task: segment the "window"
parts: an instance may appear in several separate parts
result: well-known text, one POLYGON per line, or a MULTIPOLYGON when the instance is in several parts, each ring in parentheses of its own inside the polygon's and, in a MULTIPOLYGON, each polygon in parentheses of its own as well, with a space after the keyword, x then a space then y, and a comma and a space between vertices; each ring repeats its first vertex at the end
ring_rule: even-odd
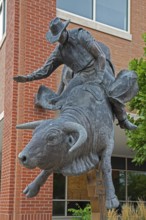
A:
POLYGON ((124 158, 112 157, 112 165, 113 171, 112 173, 114 186, 115 188, 116 194, 121 203, 129 202, 135 204, 139 199, 143 199, 141 200, 146 201, 146 189, 145 185, 146 179, 146 163, 140 166, 136 166, 135 163, 132 162, 132 159, 128 158, 124 158))
POLYGON ((125 171, 113 170, 112 174, 113 182, 115 188, 116 194, 119 200, 122 201, 126 201, 126 173, 125 171))
POLYGON ((65 177, 63 175, 59 174, 54 174, 53 201, 53 216, 71 216, 71 213, 67 211, 69 210, 67 209, 73 208, 77 208, 77 204, 78 205, 82 208, 84 208, 89 202, 88 198, 87 189, 85 182, 86 182, 86 175, 65 177))
POLYGON ((100 22, 107 25, 127 31, 128 31, 128 0, 97 0, 96 3, 96 21, 100 22))
POLYGON ((146 181, 146 172, 130 171, 127 173, 128 185, 128 200, 134 202, 134 201, 138 201, 140 199, 144 201, 146 201, 146 189, 145 185, 146 181))
POLYGON ((91 0, 57 0, 57 8, 59 8, 66 11, 82 16, 87 18, 92 19, 93 17, 93 1, 91 0))
POLYGON ((71 1, 65 0, 57 0, 57 8, 64 10, 83 17, 88 18, 101 23, 120 29, 127 31, 128 31, 128 0, 69 0, 71 1))
POLYGON ((2 40, 4 35, 6 31, 6 0, 0 0, 0 42, 2 40))
MULTIPOLYGON (((121 205, 128 202, 135 204, 140 198, 146 202, 146 189, 145 185, 146 179, 146 163, 141 166, 135 166, 131 159, 128 158, 112 157, 112 166, 113 170, 112 173, 113 181, 116 193, 121 205)), ((70 219, 71 212, 70 214, 68 211, 69 208, 77 208, 77 203, 82 208, 83 208, 90 203, 87 192, 86 175, 65 177, 60 174, 54 174, 54 178, 53 201, 53 220, 60 219, 70 219)))
POLYGON ((71 19, 72 22, 85 26, 98 30, 117 36, 130 40, 131 40, 130 29, 130 20, 129 22, 130 16, 130 0, 58 0, 56 1, 57 11, 57 16, 58 16, 63 19, 68 20, 66 19, 71 19))

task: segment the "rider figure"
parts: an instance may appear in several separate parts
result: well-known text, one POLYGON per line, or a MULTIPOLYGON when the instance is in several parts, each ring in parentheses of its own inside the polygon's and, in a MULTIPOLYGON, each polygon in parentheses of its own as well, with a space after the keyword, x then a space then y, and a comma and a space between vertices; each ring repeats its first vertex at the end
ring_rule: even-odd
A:
MULTIPOLYGON (((100 84, 105 84, 102 86, 106 87, 106 81, 110 82, 114 82, 115 78, 112 70, 112 74, 105 70, 105 65, 107 61, 106 57, 96 40, 92 37, 90 33, 85 30, 81 28, 70 30, 66 30, 66 28, 69 24, 70 20, 63 22, 58 18, 56 18, 51 21, 49 30, 46 35, 47 39, 50 43, 54 43, 58 41, 59 43, 49 57, 44 65, 40 68, 29 75, 22 75, 14 77, 14 80, 18 82, 27 82, 42 79, 47 77, 51 75, 55 69, 59 67, 60 65, 64 64, 71 68, 73 72, 75 77, 69 83, 66 90, 56 100, 56 98, 50 102, 54 104, 59 100, 62 95, 64 98, 68 91, 75 86, 89 80, 94 80, 94 77, 96 77, 96 82, 100 84), (81 75, 83 77, 77 77, 81 75)), ((115 100, 115 103, 113 97, 111 104, 114 112, 119 122, 120 127, 126 129, 132 130, 136 128, 136 126, 130 122, 127 118, 126 112, 124 109, 124 104, 115 100)))

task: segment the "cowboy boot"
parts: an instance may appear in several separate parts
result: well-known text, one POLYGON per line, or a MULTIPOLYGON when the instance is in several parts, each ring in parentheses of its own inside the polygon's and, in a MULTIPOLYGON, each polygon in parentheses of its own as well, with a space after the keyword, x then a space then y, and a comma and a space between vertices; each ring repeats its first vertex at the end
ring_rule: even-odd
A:
POLYGON ((119 124, 122 129, 134 130, 137 129, 137 126, 132 123, 126 118, 125 120, 121 121, 119 121, 119 124))
POLYGON ((118 120, 119 123, 117 124, 123 129, 132 130, 134 130, 138 127, 132 123, 128 120, 127 115, 125 109, 125 105, 123 103, 119 102, 116 100, 112 98, 112 101, 110 98, 111 102, 113 111, 115 115, 118 120))

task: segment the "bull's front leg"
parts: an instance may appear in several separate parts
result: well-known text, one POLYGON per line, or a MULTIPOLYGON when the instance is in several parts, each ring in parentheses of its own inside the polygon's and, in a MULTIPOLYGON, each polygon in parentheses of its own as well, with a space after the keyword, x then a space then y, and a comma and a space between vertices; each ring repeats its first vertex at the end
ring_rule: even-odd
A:
POLYGON ((35 196, 39 193, 40 189, 40 188, 46 181, 49 176, 52 172, 51 170, 42 170, 44 171, 40 171, 42 172, 35 178, 33 182, 32 182, 27 186, 23 192, 25 194, 26 194, 27 197, 30 198, 35 196))
POLYGON ((104 151, 102 155, 101 165, 103 176, 104 183, 105 187, 106 197, 106 207, 109 209, 113 208, 117 208, 119 206, 119 202, 115 193, 115 189, 113 184, 112 175, 111 158, 111 157, 113 150, 114 143, 112 140, 109 147, 109 144, 108 146, 104 151))

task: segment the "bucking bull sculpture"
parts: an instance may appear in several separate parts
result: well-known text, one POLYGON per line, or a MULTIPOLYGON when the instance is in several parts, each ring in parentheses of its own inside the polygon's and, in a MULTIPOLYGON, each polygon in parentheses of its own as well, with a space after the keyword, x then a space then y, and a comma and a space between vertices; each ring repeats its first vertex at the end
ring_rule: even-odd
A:
POLYGON ((19 155, 19 159, 22 165, 30 169, 38 167, 43 170, 34 181, 27 186, 24 192, 29 198, 37 195, 41 187, 45 182, 50 174, 54 172, 59 172, 66 176, 73 175, 79 175, 95 168, 101 160, 101 167, 103 175, 106 193, 106 207, 109 208, 118 207, 119 203, 115 194, 115 190, 113 185, 112 178, 111 157, 114 146, 114 133, 113 122, 114 118, 111 106, 102 87, 97 87, 96 82, 86 82, 85 84, 74 87, 64 102, 58 118, 41 121, 32 122, 23 124, 17 126, 18 129, 34 129, 32 138, 26 147, 19 155))
POLYGON ((99 162, 99 158, 101 158, 101 166, 102 168, 106 192, 106 205, 108 208, 117 207, 119 203, 116 196, 112 180, 111 157, 113 151, 114 145, 113 113, 110 105, 103 90, 95 84, 85 83, 84 85, 80 85, 74 88, 67 99, 62 108, 58 118, 30 123, 18 126, 16 128, 29 129, 35 129, 31 140, 25 148, 19 155, 19 159, 24 166, 31 169, 38 167, 43 170, 40 174, 23 192, 29 197, 36 196, 39 191, 40 187, 44 184, 48 177, 53 172, 59 172, 66 176, 71 175, 78 175, 86 172, 96 167, 99 162))
MULTIPOLYGON (((110 94, 115 95, 115 100, 122 100, 124 102, 128 101, 137 93, 136 74, 132 71, 123 70, 119 73, 117 78, 108 91, 109 95, 101 82, 101 85, 97 79, 95 71, 87 77, 80 73, 76 78, 77 83, 68 90, 67 94, 61 98, 61 103, 57 102, 56 106, 60 109, 60 114, 58 118, 26 123, 17 126, 18 129, 34 129, 32 138, 22 152, 18 155, 21 164, 30 169, 38 167, 42 170, 33 182, 28 185, 24 191, 27 197, 32 197, 37 195, 41 187, 46 181, 50 174, 57 172, 61 173, 66 176, 73 175, 79 175, 97 167, 100 160, 106 193, 106 207, 109 208, 119 207, 119 202, 115 193, 112 178, 111 157, 114 146, 114 130, 113 126, 114 116, 113 110, 110 101, 110 94), (135 84, 135 88, 133 91, 132 89, 135 84)), ((45 108, 51 109, 52 104, 48 104, 48 100, 53 97, 58 97, 55 93, 44 86, 41 86, 37 96, 37 104, 45 108)), ((15 80, 31 80, 36 77, 34 73, 25 77, 16 77, 15 80)), ((113 73, 113 69, 108 59, 106 63, 105 71, 113 73)), ((109 50, 105 45, 101 44, 101 47, 107 58, 109 55, 109 50)), ((43 70, 39 68, 36 80, 42 77, 40 71, 44 74, 43 70)), ((54 53, 47 64, 52 65, 50 63, 55 55, 54 53)), ((110 82, 108 78, 104 78, 107 80, 106 85, 110 82)), ((61 87, 59 93, 61 93, 63 89, 61 87)), ((54 69, 51 65, 48 67, 54 69)), ((70 79, 72 82, 72 74, 70 79)), ((64 42, 60 40, 61 43, 64 42)))

